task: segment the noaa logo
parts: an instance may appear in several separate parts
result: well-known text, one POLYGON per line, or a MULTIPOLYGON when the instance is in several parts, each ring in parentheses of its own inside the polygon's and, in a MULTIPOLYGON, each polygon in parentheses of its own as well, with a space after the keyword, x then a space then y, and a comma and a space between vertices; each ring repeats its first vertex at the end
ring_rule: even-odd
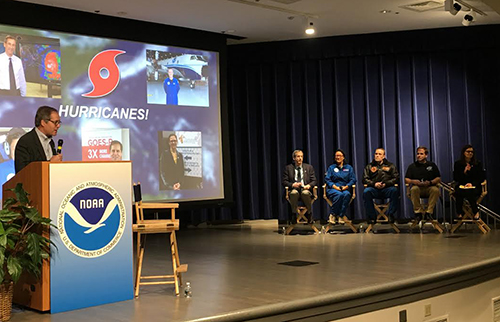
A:
POLYGON ((425 169, 428 171, 432 171, 433 167, 432 169, 432 166, 429 166, 425 169))
POLYGON ((124 50, 112 50, 106 50, 95 55, 89 65, 88 72, 89 79, 93 86, 92 91, 81 95, 84 97, 93 98, 97 98, 105 96, 111 93, 118 85, 120 78, 120 71, 116 61, 116 56, 126 53, 124 50))
POLYGON ((88 258, 94 258, 104 255, 113 249, 117 245, 123 234, 126 222, 126 214, 124 205, 121 197, 115 189, 108 184, 98 181, 87 181, 76 186, 67 193, 59 208, 57 219, 57 227, 62 241, 67 248, 73 253, 81 257, 88 258))

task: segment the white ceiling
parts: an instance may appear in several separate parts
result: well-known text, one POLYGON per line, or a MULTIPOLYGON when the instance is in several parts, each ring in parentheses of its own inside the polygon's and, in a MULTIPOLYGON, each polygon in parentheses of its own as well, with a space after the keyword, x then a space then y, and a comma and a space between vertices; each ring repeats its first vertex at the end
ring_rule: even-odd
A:
MULTIPOLYGON (((455 17, 444 10, 444 6, 431 10, 419 12, 401 8, 401 6, 424 3, 413 8, 427 8, 429 1, 421 0, 261 0, 84 0, 27 0, 27 2, 107 15, 203 30, 219 33, 224 32, 230 35, 246 37, 242 40, 228 39, 229 44, 298 39, 310 37, 305 35, 306 15, 311 16, 317 31, 314 37, 394 31, 462 26, 461 22, 465 13, 460 11, 455 17), (379 13, 383 10, 390 10, 387 14, 379 13)), ((470 5, 484 12, 486 16, 478 15, 475 25, 492 24, 500 24, 500 0, 456 0, 470 5)), ((444 3, 444 0, 430 0, 434 2, 444 3)), ((472 26, 462 28, 474 28, 472 26)))

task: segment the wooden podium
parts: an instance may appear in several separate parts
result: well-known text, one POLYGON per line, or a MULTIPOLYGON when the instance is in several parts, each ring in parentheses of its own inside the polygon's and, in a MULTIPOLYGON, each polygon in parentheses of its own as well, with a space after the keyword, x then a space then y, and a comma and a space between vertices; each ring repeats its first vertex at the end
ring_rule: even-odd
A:
POLYGON ((132 196, 131 161, 126 161, 114 162, 34 162, 25 167, 10 180, 3 185, 3 199, 12 196, 12 192, 7 190, 15 187, 17 183, 22 183, 24 188, 28 193, 33 206, 37 208, 43 217, 49 217, 57 228, 51 228, 47 235, 56 246, 51 248, 51 259, 43 264, 41 279, 35 281, 33 277, 25 276, 14 288, 14 302, 40 311, 50 311, 54 313, 131 299, 133 298, 132 196))

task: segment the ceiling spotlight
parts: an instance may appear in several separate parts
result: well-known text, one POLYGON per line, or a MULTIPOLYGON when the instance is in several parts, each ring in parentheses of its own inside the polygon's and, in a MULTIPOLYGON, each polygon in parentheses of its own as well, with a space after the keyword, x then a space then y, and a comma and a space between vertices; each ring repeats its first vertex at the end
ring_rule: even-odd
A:
POLYGON ((312 35, 316 32, 315 31, 314 25, 312 21, 308 19, 307 21, 307 25, 305 31, 306 34, 308 35, 312 35))
POLYGON ((451 13, 449 14, 456 15, 462 8, 462 7, 459 3, 455 3, 454 0, 446 0, 445 3, 445 11, 447 11, 451 13))
POLYGON ((476 20, 476 16, 475 12, 471 10, 471 11, 466 14, 465 15, 462 22, 462 25, 467 26, 468 26, 476 20))

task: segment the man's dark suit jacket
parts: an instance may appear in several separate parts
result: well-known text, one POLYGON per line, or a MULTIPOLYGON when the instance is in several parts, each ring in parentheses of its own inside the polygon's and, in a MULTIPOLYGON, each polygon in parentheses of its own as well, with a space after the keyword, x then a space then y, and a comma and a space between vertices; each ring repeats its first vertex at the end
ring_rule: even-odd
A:
MULTIPOLYGON (((311 185, 311 192, 313 187, 317 185, 316 178, 314 168, 310 165, 302 162, 302 174, 304 185, 311 185)), ((295 168, 296 168, 295 164, 290 164, 286 166, 282 176, 282 183, 283 187, 288 187, 291 191, 293 183, 295 183, 295 168)))
MULTIPOLYGON (((18 142, 16 146, 15 155, 15 172, 18 173, 22 169, 32 162, 39 161, 48 161, 39 138, 34 127, 32 130, 21 137, 18 142)), ((53 153, 56 154, 56 152, 53 147, 53 153)))

